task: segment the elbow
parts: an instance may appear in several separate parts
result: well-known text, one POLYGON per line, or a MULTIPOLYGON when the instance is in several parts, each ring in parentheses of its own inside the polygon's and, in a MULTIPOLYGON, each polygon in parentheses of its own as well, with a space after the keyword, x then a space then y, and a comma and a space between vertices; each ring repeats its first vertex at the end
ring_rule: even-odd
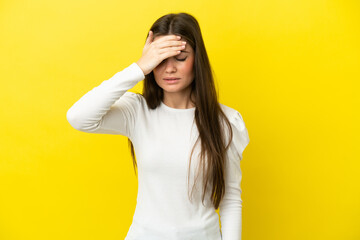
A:
POLYGON ((242 205, 241 190, 238 183, 234 187, 232 184, 228 184, 227 187, 228 188, 225 195, 220 203, 219 208, 220 206, 220 211, 224 212, 241 211, 242 209, 242 205))
POLYGON ((66 116, 66 118, 70 125, 75 129, 79 131, 86 132, 90 132, 88 133, 94 132, 97 130, 100 123, 100 121, 90 121, 90 119, 88 118, 85 117, 87 116, 83 113, 80 113, 73 108, 71 108, 67 111, 66 116))
POLYGON ((69 123, 73 128, 77 130, 82 131, 82 126, 81 122, 78 117, 77 118, 76 111, 75 113, 71 107, 67 112, 66 114, 66 118, 69 123))
POLYGON ((225 212, 231 214, 231 212, 241 212, 242 208, 242 199, 239 197, 235 199, 224 199, 220 205, 219 207, 221 212, 225 212))

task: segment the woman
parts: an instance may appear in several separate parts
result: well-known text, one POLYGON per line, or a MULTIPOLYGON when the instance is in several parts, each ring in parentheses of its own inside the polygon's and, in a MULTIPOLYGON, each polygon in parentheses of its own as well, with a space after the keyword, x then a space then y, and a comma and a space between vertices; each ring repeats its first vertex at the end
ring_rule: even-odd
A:
POLYGON ((137 204, 132 223, 125 240, 170 240, 174 239, 219 240, 241 240, 242 221, 242 205, 240 184, 241 178, 240 162, 243 151, 249 142, 249 136, 241 115, 238 111, 219 103, 210 65, 198 22, 194 17, 186 13, 163 15, 151 27, 140 59, 91 90, 78 100, 67 112, 67 119, 74 128, 83 132, 122 135, 128 137, 132 155, 135 173, 138 167, 138 187, 137 204), (144 78, 143 94, 135 93, 128 91, 144 78), (215 210, 219 208, 221 224, 221 231, 219 224, 219 217, 215 210))

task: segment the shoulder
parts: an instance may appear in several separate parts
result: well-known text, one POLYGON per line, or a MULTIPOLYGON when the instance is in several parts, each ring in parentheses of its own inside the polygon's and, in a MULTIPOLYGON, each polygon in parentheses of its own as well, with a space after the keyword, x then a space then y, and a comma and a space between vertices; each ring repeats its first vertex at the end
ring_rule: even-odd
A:
POLYGON ((114 103, 111 108, 113 109, 117 109, 126 110, 133 113, 146 110, 147 105, 146 102, 145 98, 139 93, 135 93, 130 91, 127 91, 118 99, 114 103))
POLYGON ((229 120, 231 124, 236 126, 240 131, 244 130, 245 127, 245 123, 241 114, 239 111, 235 109, 221 103, 219 103, 221 108, 226 116, 229 120))
MULTIPOLYGON (((238 158, 242 159, 242 155, 244 150, 250 141, 247 128, 246 127, 244 120, 241 114, 238 110, 235 109, 220 103, 220 105, 224 113, 227 117, 231 125, 233 136, 230 151, 238 156, 238 158)), ((225 130, 227 136, 228 133, 227 130, 225 130)))
POLYGON ((136 93, 129 91, 127 91, 127 93, 126 91, 122 97, 123 98, 129 99, 130 101, 130 99, 134 101, 141 101, 142 96, 143 97, 140 93, 136 93))
POLYGON ((144 104, 145 99, 142 94, 138 93, 130 92, 132 91, 128 91, 124 93, 123 96, 121 96, 117 102, 125 102, 129 104, 137 105, 141 105, 144 104))

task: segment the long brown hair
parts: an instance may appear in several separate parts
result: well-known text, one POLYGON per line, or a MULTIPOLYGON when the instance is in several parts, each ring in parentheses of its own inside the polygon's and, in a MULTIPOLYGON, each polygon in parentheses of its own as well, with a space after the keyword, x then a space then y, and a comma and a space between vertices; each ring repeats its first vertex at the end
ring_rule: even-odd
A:
MULTIPOLYGON (((155 38, 156 36, 172 34, 179 35, 193 48, 195 56, 194 63, 194 80, 191 84, 191 92, 195 97, 195 121, 198 129, 199 135, 195 143, 190 156, 190 164, 194 149, 199 140, 201 141, 200 163, 203 170, 203 189, 202 202, 204 201, 206 190, 208 186, 212 187, 211 197, 211 201, 215 209, 218 209, 220 203, 225 193, 225 174, 226 152, 232 140, 232 130, 230 122, 222 110, 218 100, 218 95, 214 83, 213 72, 207 54, 198 22, 193 16, 187 13, 182 12, 175 14, 173 13, 165 15, 156 20, 150 29, 153 33, 155 38), (223 121, 225 121, 230 133, 230 139, 226 145, 223 121)), ((163 89, 156 84, 153 71, 145 76, 143 88, 143 96, 146 100, 147 104, 150 109, 154 109, 160 105, 163 98, 163 89)), ((133 144, 129 138, 129 146, 131 150, 135 174, 137 165, 133 144)), ((191 192, 193 192, 194 185, 191 192)))

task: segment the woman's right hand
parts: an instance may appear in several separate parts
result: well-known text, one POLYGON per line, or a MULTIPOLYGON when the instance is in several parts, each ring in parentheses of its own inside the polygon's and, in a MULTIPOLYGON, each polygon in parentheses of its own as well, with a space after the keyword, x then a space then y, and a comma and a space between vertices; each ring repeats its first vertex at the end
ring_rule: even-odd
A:
POLYGON ((182 41, 180 36, 172 35, 159 36, 154 42, 153 37, 153 33, 154 32, 150 31, 144 47, 142 55, 140 59, 136 62, 146 76, 148 74, 165 59, 169 57, 175 56, 181 53, 180 51, 185 48, 185 43, 182 41))

